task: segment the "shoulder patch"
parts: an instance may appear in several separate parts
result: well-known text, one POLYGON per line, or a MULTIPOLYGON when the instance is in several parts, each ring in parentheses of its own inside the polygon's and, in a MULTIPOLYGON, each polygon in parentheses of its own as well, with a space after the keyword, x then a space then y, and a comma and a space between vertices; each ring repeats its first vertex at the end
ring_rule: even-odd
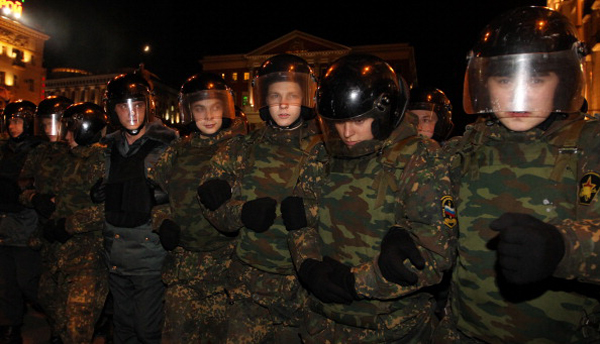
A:
POLYGON ((454 228, 457 224, 457 219, 454 201, 451 196, 443 196, 441 199, 442 212, 442 216, 444 220, 444 224, 449 228, 454 228))
POLYGON ((594 172, 589 172, 582 177, 579 183, 579 189, 578 194, 579 204, 587 206, 591 204, 597 193, 600 186, 600 175, 594 172))

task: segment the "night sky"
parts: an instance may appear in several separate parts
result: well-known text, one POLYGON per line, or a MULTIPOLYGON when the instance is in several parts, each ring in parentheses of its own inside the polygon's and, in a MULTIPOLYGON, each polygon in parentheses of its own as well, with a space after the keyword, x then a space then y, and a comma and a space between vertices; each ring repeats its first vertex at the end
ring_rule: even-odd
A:
POLYGON ((546 1, 481 0, 443 1, 391 1, 381 5, 379 1, 364 1, 358 4, 344 3, 343 7, 328 1, 302 1, 285 4, 265 1, 247 1, 239 5, 234 1, 165 1, 155 6, 153 2, 132 0, 120 1, 26 0, 23 7, 26 24, 51 36, 46 43, 44 60, 45 68, 70 67, 84 69, 97 73, 110 72, 123 67, 135 67, 143 60, 148 68, 165 82, 177 88, 191 75, 199 71, 198 60, 207 55, 247 53, 294 30, 299 30, 318 37, 348 46, 377 44, 408 43, 414 46, 419 84, 435 86, 445 91, 453 103, 455 118, 462 115, 462 86, 466 55, 484 26, 497 15, 516 6, 533 5, 545 5, 546 1), (152 53, 144 55, 141 50, 148 43, 152 53))

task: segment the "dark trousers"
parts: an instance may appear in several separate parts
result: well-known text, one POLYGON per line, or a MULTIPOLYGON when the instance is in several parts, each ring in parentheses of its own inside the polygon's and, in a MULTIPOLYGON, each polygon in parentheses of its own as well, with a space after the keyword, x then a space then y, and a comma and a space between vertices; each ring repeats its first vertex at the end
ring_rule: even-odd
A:
POLYGON ((160 275, 134 275, 124 276, 110 273, 109 284, 113 299, 114 315, 113 313, 114 331, 114 341, 116 344, 151 343, 160 343, 163 318, 163 297, 165 288, 160 275))
POLYGON ((25 308, 25 301, 37 304, 37 296, 39 281, 41 270, 41 259, 39 251, 35 251, 27 247, 4 246, 0 246, 0 326, 17 326, 22 325, 25 308))

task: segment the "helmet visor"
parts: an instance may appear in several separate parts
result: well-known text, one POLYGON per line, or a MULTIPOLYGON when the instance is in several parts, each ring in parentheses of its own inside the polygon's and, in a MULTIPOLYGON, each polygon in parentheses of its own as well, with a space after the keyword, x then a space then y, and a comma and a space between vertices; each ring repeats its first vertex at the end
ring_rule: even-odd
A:
POLYGON ((465 112, 470 114, 493 113, 500 118, 526 113, 531 117, 547 117, 549 113, 554 112, 572 113, 579 110, 583 101, 584 74, 580 59, 575 50, 568 50, 550 53, 534 53, 505 55, 489 57, 474 57, 469 62, 465 76, 463 103, 465 107, 465 112))
POLYGON ((197 92, 182 95, 180 106, 183 123, 189 123, 194 122, 198 123, 213 120, 221 120, 224 118, 228 118, 232 120, 235 118, 235 108, 233 98, 231 94, 228 90, 205 90, 197 92))
POLYGON ((316 82, 311 74, 296 72, 277 72, 268 74, 258 77, 255 81, 254 98, 255 104, 258 108, 277 107, 281 105, 296 106, 301 106, 313 108, 316 88, 316 82))
POLYGON ((128 98, 115 103, 113 109, 110 109, 116 116, 123 127, 127 129, 136 129, 142 126, 146 121, 150 107, 149 100, 146 98, 128 98))
POLYGON ((64 132, 61 119, 63 114, 49 114, 51 115, 37 116, 35 117, 34 126, 34 134, 37 136, 42 136, 48 137, 49 141, 54 142, 64 140, 64 132))

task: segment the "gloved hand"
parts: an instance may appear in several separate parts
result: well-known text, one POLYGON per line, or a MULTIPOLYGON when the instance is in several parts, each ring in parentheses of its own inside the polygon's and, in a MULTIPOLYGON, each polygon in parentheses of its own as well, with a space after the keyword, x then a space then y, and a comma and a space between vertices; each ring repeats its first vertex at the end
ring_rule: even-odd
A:
POLYGON ((273 199, 269 197, 264 197, 249 201, 244 203, 242 207, 241 220, 245 227, 258 233, 266 232, 273 223, 276 217, 276 208, 277 202, 273 199))
POLYGON ((173 221, 169 219, 164 219, 159 228, 158 234, 162 245, 166 250, 171 250, 175 249, 178 245, 180 241, 180 235, 181 231, 179 225, 173 221))
POLYGON ((99 178, 90 190, 90 196, 93 203, 96 204, 102 203, 105 201, 106 197, 106 185, 104 182, 103 178, 99 178))
POLYGON ((211 211, 214 211, 227 201, 232 197, 231 187, 227 181, 219 179, 212 179, 207 181, 201 185, 197 189, 197 193, 199 197, 200 201, 205 207, 211 211))
POLYGON ((329 256, 325 256, 322 261, 310 258, 305 260, 298 271, 298 275, 305 288, 321 301, 325 303, 334 303, 349 304, 354 300, 358 299, 355 289, 355 279, 350 267, 333 259, 329 256))
POLYGON ((491 222, 490 229, 500 232, 498 237, 499 241, 497 249, 498 263, 504 276, 508 282, 516 284, 527 284, 542 280, 552 275, 565 253, 565 244, 562 235, 555 226, 546 223, 530 215, 519 213, 504 213, 501 217, 491 222))
POLYGON ((381 251, 378 261, 378 265, 384 278, 389 281, 404 286, 415 285, 418 281, 418 276, 404 265, 404 260, 408 258, 415 268, 422 270, 425 266, 425 261, 409 234, 405 229, 398 227, 391 227, 383 238, 381 245, 381 251))
POLYGON ((288 231, 296 230, 303 228, 307 226, 307 222, 304 205, 303 198, 299 197, 291 196, 284 199, 281 203, 280 209, 282 214, 282 218, 285 226, 288 231))
POLYGON ((69 240, 72 236, 71 234, 66 231, 66 218, 60 218, 55 222, 54 231, 54 238, 58 241, 63 244, 69 240))
POLYGON ((35 193, 32 198, 31 201, 35 210, 36 210, 38 214, 45 218, 49 218, 55 210, 56 208, 54 201, 51 199, 56 196, 49 194, 45 194, 35 193))

